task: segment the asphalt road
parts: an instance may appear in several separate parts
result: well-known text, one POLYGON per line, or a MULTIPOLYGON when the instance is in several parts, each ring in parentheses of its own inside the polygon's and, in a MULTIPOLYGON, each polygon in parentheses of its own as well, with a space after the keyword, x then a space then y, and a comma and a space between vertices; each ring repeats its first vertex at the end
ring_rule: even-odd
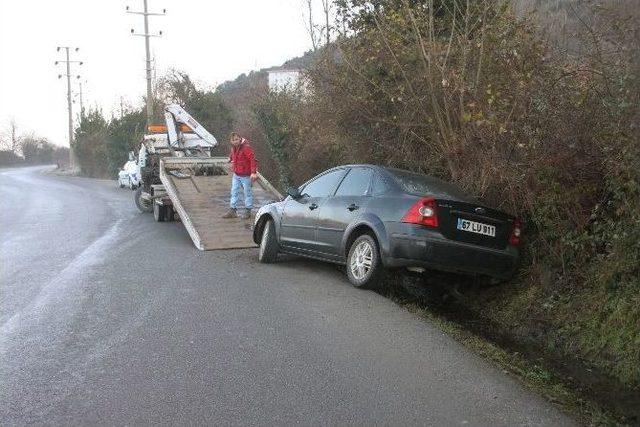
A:
POLYGON ((180 223, 154 223, 151 215, 137 212, 131 191, 116 188, 115 182, 45 175, 42 168, 0 170, 0 287, 0 424, 144 425, 149 424, 285 425, 566 425, 575 423, 549 403, 523 388, 520 384, 431 325, 374 292, 353 289, 335 267, 316 262, 293 259, 273 265, 258 264, 256 250, 201 252, 195 249, 180 223))

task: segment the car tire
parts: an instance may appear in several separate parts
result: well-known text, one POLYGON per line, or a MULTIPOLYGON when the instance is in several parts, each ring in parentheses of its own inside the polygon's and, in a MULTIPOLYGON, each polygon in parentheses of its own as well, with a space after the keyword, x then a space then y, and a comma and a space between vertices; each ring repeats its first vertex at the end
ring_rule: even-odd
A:
POLYGON ((366 289, 372 289, 377 287, 381 278, 382 268, 378 244, 375 238, 369 234, 363 234, 354 240, 349 249, 346 267, 347 276, 350 282, 354 287, 366 289))
POLYGON ((139 210, 143 213, 149 213, 153 211, 152 201, 146 201, 142 199, 142 197, 143 187, 139 187, 136 191, 135 195, 134 196, 135 203, 139 210))
POLYGON ((262 263, 274 263, 277 259, 278 251, 278 247, 275 230, 275 226, 273 220, 267 219, 263 226, 258 259, 262 263))
POLYGON ((157 222, 163 222, 165 221, 166 207, 158 204, 159 203, 153 203, 153 212, 154 220, 157 222))

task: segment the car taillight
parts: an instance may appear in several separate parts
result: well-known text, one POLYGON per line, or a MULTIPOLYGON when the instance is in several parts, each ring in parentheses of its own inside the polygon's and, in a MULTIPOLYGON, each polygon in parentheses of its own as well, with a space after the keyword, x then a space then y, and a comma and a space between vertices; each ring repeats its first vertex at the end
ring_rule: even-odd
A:
POLYGON ((423 225, 431 227, 438 227, 437 207, 435 199, 431 198, 422 199, 415 203, 403 217, 401 222, 423 225))
POLYGON ((514 220, 513 226, 509 239, 509 244, 513 246, 517 246, 519 245, 521 240, 522 226, 522 221, 518 219, 514 220))

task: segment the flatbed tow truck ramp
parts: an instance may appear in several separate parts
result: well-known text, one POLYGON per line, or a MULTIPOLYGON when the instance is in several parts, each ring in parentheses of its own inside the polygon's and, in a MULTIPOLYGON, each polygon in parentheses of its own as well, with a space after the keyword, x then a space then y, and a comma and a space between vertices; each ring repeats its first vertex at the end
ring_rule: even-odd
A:
MULTIPOLYGON (((170 210, 177 212, 182 222, 197 248, 201 250, 233 249, 255 247, 252 236, 252 218, 244 220, 239 218, 225 219, 221 217, 229 208, 229 202, 232 173, 227 159, 218 157, 165 157, 160 160, 160 179, 164 188, 157 188, 155 193, 160 195, 154 201, 154 215, 160 214, 162 221, 170 210), (161 190, 166 192, 163 196, 161 190)), ((254 210, 270 202, 278 200, 283 196, 259 173, 259 179, 253 184, 254 202, 254 210)))

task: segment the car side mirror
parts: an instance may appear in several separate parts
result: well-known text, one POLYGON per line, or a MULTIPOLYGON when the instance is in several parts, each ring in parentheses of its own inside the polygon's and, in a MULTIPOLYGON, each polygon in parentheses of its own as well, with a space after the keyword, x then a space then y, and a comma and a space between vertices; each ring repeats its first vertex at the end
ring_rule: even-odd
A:
POLYGON ((292 199, 296 200, 301 198, 302 196, 298 188, 294 187, 291 187, 287 189, 287 193, 292 199))

